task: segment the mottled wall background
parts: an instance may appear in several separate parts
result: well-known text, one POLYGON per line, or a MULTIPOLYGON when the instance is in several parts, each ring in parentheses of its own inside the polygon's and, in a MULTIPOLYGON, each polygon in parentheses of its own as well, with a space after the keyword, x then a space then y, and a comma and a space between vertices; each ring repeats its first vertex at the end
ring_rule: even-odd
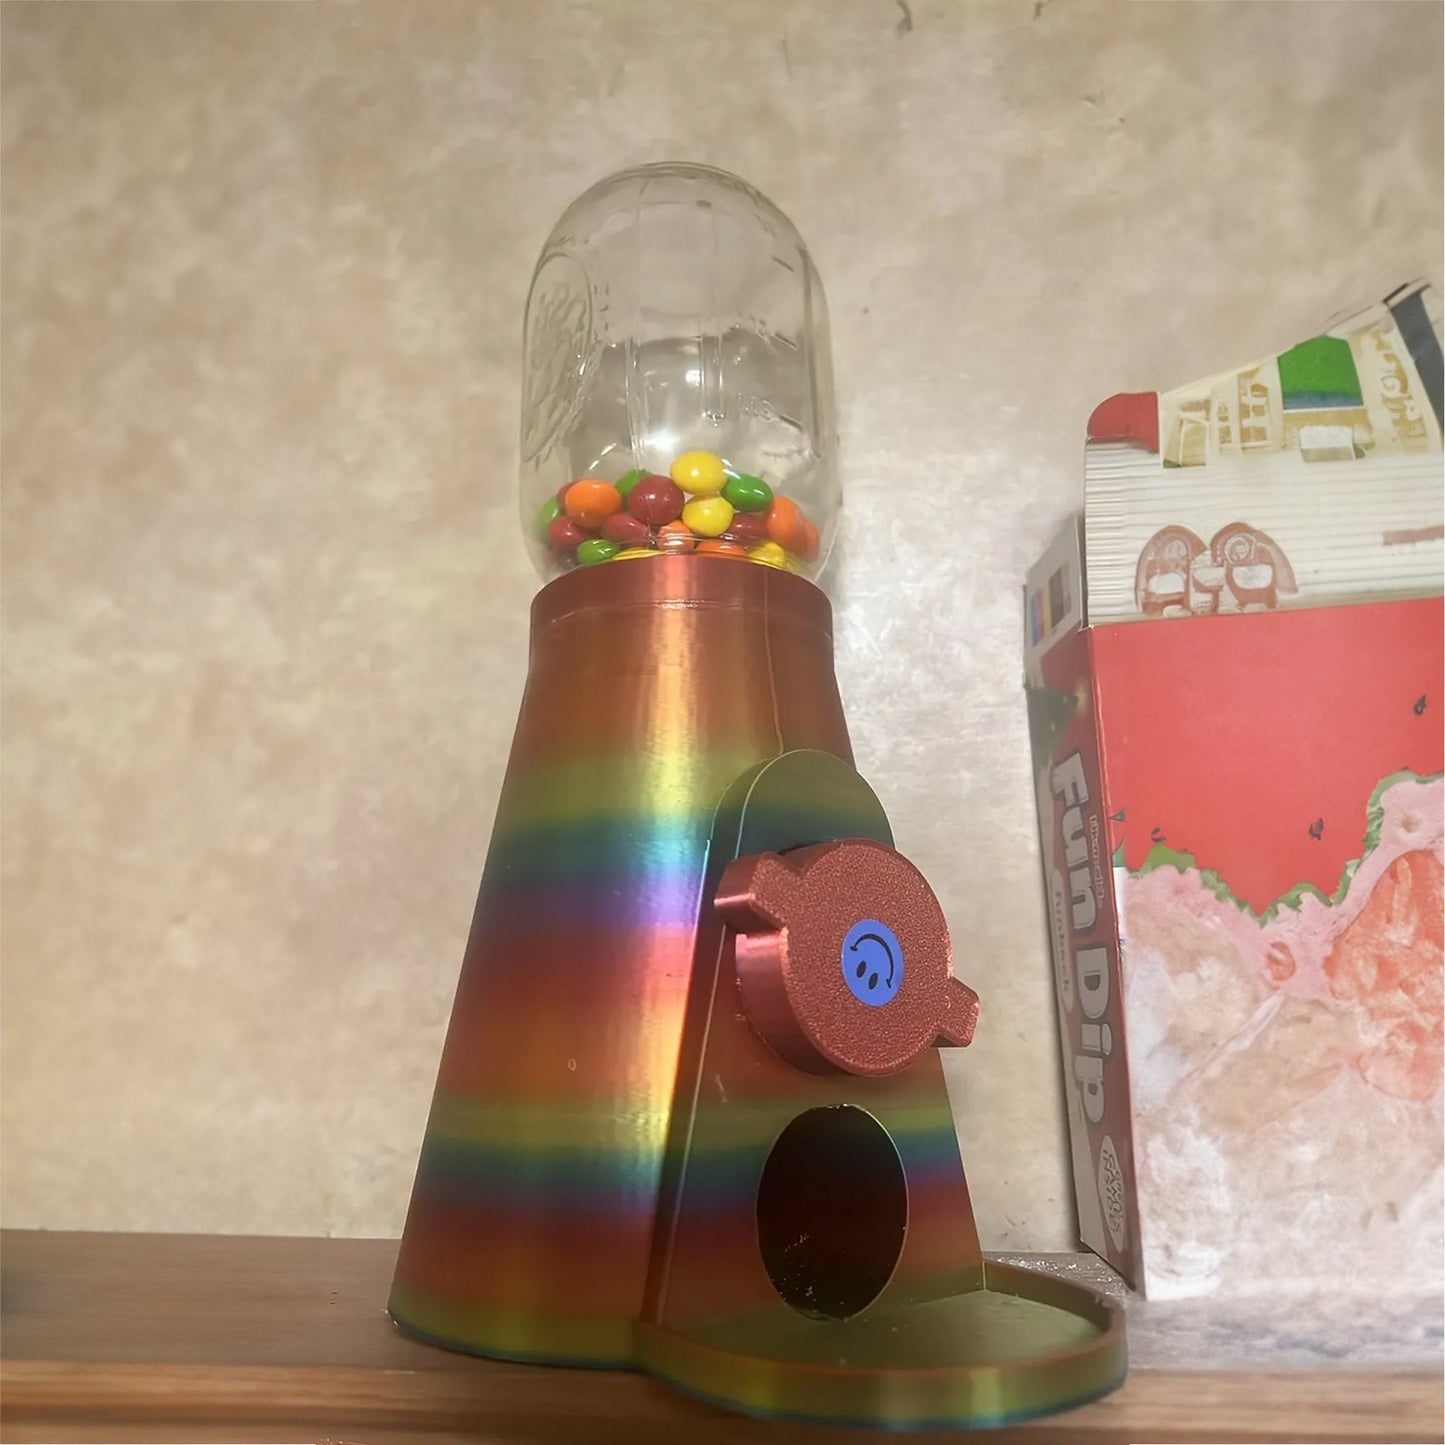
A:
POLYGON ((1020 677, 1019 582, 1080 493, 1083 420, 1111 391, 1171 386, 1300 340, 1341 309, 1440 265, 1442 12, 1436 5, 739 0, 437 3, 7 4, 3 8, 3 1210, 10 1226, 363 1234, 399 1231, 523 677, 531 574, 513 521, 520 317, 536 247, 571 196, 611 169, 653 158, 695 158, 742 172, 793 216, 814 249, 832 304, 847 496, 844 542, 832 571, 840 677, 861 765, 947 908, 964 974, 986 1000, 979 1038, 955 1072, 955 1097, 986 1245, 1065 1248, 1072 1224, 1020 677))

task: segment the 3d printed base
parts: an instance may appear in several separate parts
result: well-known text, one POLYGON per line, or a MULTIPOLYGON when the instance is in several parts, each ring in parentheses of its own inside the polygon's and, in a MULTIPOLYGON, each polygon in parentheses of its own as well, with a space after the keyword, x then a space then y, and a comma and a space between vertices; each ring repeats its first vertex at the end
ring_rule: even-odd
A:
POLYGON ((515 1359, 639 1368, 685 1391, 744 1412, 897 1428, 994 1425, 1065 1407, 1113 1388, 1126 1369, 1120 1308, 1071 1283, 983 1261, 938 1049, 970 1042, 979 1000, 955 975, 944 914, 919 871, 895 851, 884 810, 851 765, 832 670, 826 599, 800 578, 705 557, 654 560, 560 578, 537 599, 531 674, 389 1306, 401 1327, 449 1347, 515 1359), (612 706, 595 703, 597 656, 608 657, 612 706), (730 658, 725 676, 703 660, 730 658))

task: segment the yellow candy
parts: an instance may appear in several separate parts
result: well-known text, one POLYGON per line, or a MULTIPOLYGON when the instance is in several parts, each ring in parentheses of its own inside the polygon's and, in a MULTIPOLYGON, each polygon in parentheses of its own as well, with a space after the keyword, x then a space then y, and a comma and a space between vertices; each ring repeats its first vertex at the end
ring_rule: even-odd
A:
POLYGON ((650 547, 631 547, 618 552, 612 560, 622 560, 630 558, 650 557, 660 555, 650 547))
POLYGON ((717 537, 727 530, 733 519, 734 507, 721 496, 713 495, 692 500, 685 505, 682 514, 682 522, 697 535, 705 537, 717 537))
POLYGON ((716 455, 703 451, 689 451, 678 457, 671 466, 670 473, 672 480, 684 491, 695 496, 712 497, 720 493, 729 479, 722 462, 716 455))
POLYGON ((749 549, 749 558, 762 564, 782 569, 789 569, 788 555, 784 548, 774 541, 765 541, 749 549))

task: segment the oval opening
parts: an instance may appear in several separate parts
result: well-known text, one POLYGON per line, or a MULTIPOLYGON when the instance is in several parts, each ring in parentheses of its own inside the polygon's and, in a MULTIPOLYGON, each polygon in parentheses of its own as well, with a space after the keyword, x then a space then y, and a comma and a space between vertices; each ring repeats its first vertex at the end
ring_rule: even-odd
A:
POLYGON ((756 1210, 759 1248, 768 1276, 781 1298, 794 1309, 813 1318, 840 1320, 859 1313, 878 1297, 891 1277, 902 1250, 907 1225, 908 1201, 906 1177, 897 1151, 886 1129, 864 1109, 847 1105, 813 1108, 793 1119, 778 1137, 765 1164, 758 1189, 756 1210))

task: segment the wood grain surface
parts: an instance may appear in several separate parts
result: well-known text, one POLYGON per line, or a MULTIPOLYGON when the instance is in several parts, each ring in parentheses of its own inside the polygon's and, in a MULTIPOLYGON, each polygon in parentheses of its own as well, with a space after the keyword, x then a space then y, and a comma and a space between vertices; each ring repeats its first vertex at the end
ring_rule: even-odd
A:
MULTIPOLYGON (((396 1245, 385 1241, 11 1232, 0 1235, 0 1439, 7 1441, 328 1441, 340 1445, 396 1445, 402 1441, 661 1445, 760 1445, 764 1442, 879 1442, 876 1434, 750 1421, 689 1401, 640 1376, 604 1371, 557 1370, 471 1359, 410 1342, 392 1327, 383 1311, 396 1245)), ((1258 1370, 1134 1370, 1120 1392, 1081 1409, 990 1436, 1002 1445, 1151 1441, 1417 1442, 1442 1440, 1442 1387, 1439 1369, 1272 1369, 1266 1356, 1258 1370)))

